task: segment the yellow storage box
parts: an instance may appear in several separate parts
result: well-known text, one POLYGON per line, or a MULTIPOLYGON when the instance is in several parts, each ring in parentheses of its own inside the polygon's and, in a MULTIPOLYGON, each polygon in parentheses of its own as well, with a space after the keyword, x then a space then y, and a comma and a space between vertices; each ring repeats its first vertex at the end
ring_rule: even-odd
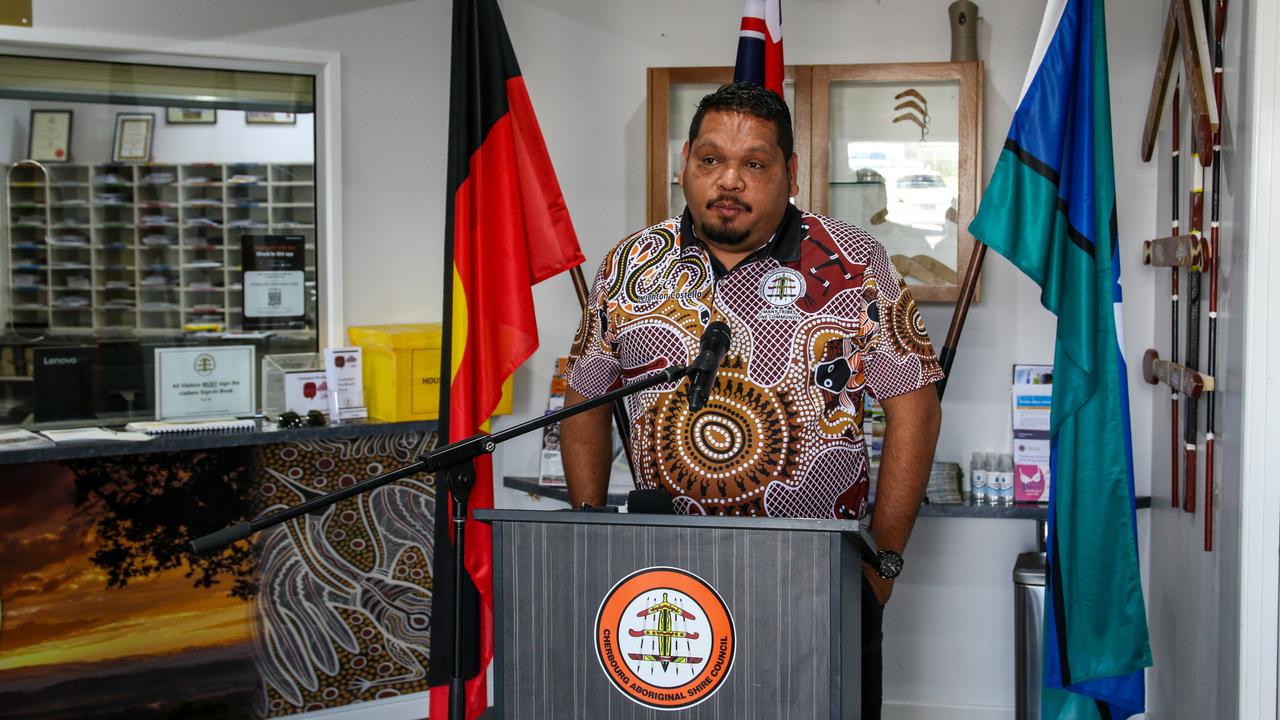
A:
MULTIPOLYGON (((348 333, 351 343, 362 348, 364 356, 363 380, 367 407, 372 417, 387 421, 429 420, 438 418, 439 382, 442 328, 440 323, 392 324, 348 327, 348 333)), ((510 414, 512 406, 512 382, 509 377, 503 387, 502 397, 494 414, 510 414)))

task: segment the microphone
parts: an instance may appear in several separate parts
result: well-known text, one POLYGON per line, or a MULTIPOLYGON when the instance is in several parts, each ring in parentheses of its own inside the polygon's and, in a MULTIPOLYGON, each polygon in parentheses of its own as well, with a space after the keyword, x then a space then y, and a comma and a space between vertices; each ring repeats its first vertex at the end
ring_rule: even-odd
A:
POLYGON ((698 355, 690 366, 689 377, 689 408, 693 413, 701 410, 705 405, 711 392, 718 369, 730 345, 731 335, 728 325, 721 321, 714 321, 707 326, 702 336, 698 355))

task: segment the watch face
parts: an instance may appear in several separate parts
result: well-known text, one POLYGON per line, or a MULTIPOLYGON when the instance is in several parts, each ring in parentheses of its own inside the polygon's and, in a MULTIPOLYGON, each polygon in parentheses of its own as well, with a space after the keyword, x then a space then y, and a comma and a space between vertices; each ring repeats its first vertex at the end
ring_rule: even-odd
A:
POLYGON ((903 567, 903 560, 901 556, 891 551, 881 551, 879 558, 879 566, 878 571, 881 577, 885 579, 892 579, 897 577, 900 573, 903 567))

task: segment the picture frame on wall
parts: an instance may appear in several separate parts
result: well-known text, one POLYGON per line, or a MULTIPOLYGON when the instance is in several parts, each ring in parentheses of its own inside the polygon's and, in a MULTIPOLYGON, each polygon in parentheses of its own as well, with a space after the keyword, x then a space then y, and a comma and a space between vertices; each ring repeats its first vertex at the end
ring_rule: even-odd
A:
POLYGON ((33 109, 30 114, 29 139, 27 159, 43 162, 64 163, 70 161, 70 148, 73 112, 69 110, 41 110, 33 109))
POLYGON ((216 124, 216 109, 208 108, 195 108, 167 107, 166 112, 166 124, 216 124))
POLYGON ((296 125, 296 114, 291 112, 246 111, 245 116, 246 124, 287 125, 296 125))
POLYGON ((144 163, 150 161, 155 115, 150 113, 118 113, 116 117, 113 143, 112 162, 127 163, 133 162, 144 163))

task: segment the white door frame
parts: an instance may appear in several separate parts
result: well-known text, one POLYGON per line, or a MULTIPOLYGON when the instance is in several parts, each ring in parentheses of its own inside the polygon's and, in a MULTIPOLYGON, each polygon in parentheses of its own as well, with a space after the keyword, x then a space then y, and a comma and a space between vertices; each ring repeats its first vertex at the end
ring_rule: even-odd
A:
POLYGON ((1280 6, 1273 2, 1248 3, 1241 18, 1243 35, 1248 34, 1248 56, 1242 58, 1242 65, 1248 68, 1248 116, 1240 118, 1243 131, 1251 131, 1250 154, 1251 168, 1247 179, 1245 231, 1249 233, 1245 267, 1237 269, 1245 275, 1245 327, 1243 352, 1241 446, 1241 515, 1239 708, 1240 718, 1277 718, 1278 631, 1280 624, 1280 483, 1275 476, 1280 469, 1280 374, 1274 366, 1280 355, 1280 330, 1273 326, 1280 315, 1280 290, 1276 290, 1274 271, 1280 268, 1280 252, 1272 247, 1271 236, 1280 219, 1280 120, 1280 54, 1274 41, 1280 31, 1280 6))

